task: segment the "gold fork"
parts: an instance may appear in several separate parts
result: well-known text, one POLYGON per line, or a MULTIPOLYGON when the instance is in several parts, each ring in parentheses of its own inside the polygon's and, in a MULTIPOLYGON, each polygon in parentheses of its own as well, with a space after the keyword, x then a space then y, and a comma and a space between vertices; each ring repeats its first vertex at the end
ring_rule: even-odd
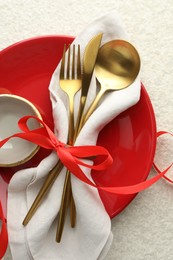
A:
MULTIPOLYGON (((71 68, 70 65, 70 54, 71 50, 70 47, 68 52, 67 67, 67 72, 64 71, 65 67, 65 59, 66 45, 64 45, 61 67, 60 72, 60 83, 61 87, 67 94, 69 98, 69 128, 68 143, 73 145, 74 123, 74 97, 76 93, 80 90, 82 82, 81 69, 80 49, 80 45, 78 45, 76 67, 75 64, 75 45, 73 45, 71 68)), ((54 182, 63 168, 63 163, 59 160, 55 167, 51 170, 49 174, 39 192, 27 214, 23 222, 23 225, 26 226, 40 205, 42 200, 47 192, 50 190, 54 182)), ((66 201, 70 200, 70 210, 71 222, 71 226, 74 227, 76 222, 76 209, 74 201, 73 196, 69 196, 71 192, 70 175, 67 171, 64 187, 69 186, 68 192, 69 199, 65 197, 66 192, 63 192, 62 201, 66 201)), ((61 222, 61 214, 59 214, 60 218, 59 224, 61 222)), ((63 213, 63 211, 61 208, 60 212, 63 213)))
MULTIPOLYGON (((73 45, 72 56, 72 60, 71 57, 71 49, 69 46, 68 53, 67 61, 67 65, 66 67, 65 57, 66 47, 65 45, 61 64, 60 75, 60 86, 63 91, 68 95, 69 101, 69 122, 68 143, 69 145, 73 145, 74 139, 74 97, 77 92, 81 89, 82 81, 81 71, 80 52, 80 45, 78 45, 77 60, 75 63, 75 45, 73 45)), ((62 197, 61 204, 59 212, 58 225, 57 230, 57 234, 56 239, 58 243, 59 241, 60 243, 63 230, 65 219, 66 214, 69 201, 70 201, 71 217, 71 226, 73 227, 75 226, 76 218, 76 210, 74 201, 72 193, 70 172, 67 170, 66 174, 65 179, 62 197)))

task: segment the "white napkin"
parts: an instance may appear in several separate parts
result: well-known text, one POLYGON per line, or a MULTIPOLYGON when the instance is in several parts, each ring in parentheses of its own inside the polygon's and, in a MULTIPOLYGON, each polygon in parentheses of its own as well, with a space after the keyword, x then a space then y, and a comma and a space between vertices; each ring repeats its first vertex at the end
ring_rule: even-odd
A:
MULTIPOLYGON (((63 186, 66 169, 64 168, 54 184, 51 190, 44 200, 27 227, 22 227, 22 222, 50 169, 56 164, 57 160, 56 154, 53 151, 52 154, 43 160, 38 167, 19 171, 14 176, 11 181, 9 186, 8 203, 8 214, 7 218, 8 222, 9 239, 12 255, 14 260, 32 259, 41 260, 53 259, 68 260, 90 260, 103 259, 110 247, 112 238, 111 227, 111 222, 109 217, 105 210, 97 190, 83 183, 72 175, 72 182, 73 194, 77 210, 77 225, 73 230, 70 226, 70 222, 68 217, 66 222, 61 243, 57 244, 55 240, 57 224, 57 215, 60 205, 63 186)), ((101 104, 86 123, 76 141, 76 145, 90 145, 96 143, 98 134, 103 127, 120 113, 138 102, 140 95, 140 81, 138 77, 135 82, 129 87, 123 90, 109 93, 103 100, 101 104)), ((75 39, 74 43, 80 43, 82 52, 87 43, 92 37, 98 33, 103 32, 102 44, 113 39, 127 39, 116 13, 114 12, 95 21, 91 24, 75 39)), ((68 126, 67 98, 63 91, 59 88, 59 65, 53 74, 49 88, 52 103, 55 128, 55 132, 61 141, 65 142, 67 138, 68 126)), ((96 86, 95 78, 93 76, 89 95, 88 106, 95 94, 96 86)), ((77 95, 75 100, 76 108, 79 101, 79 95, 77 95)), ((91 178, 89 170, 83 169, 89 178, 91 178)))

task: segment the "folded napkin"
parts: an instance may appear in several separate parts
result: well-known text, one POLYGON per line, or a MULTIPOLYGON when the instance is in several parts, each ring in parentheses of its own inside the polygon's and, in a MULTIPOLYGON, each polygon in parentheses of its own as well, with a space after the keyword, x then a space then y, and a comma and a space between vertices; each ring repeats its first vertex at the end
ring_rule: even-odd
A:
MULTIPOLYGON (((72 175, 72 189, 77 211, 77 224, 73 230, 70 226, 70 221, 68 216, 64 229, 62 239, 60 245, 55 242, 57 223, 57 215, 60 205, 66 169, 64 168, 55 182, 52 188, 31 220, 27 226, 23 227, 22 222, 36 196, 48 173, 55 165, 57 161, 57 155, 53 152, 49 156, 42 161, 36 168, 32 168, 19 171, 13 177, 9 185, 8 204, 8 214, 7 218, 8 222, 9 239, 12 255, 14 260, 32 259, 41 260, 54 259, 67 260, 89 260, 104 259, 112 241, 111 225, 111 221, 103 205, 98 193, 97 189, 90 186, 82 182, 72 175)), ((103 98, 101 103, 86 123, 76 141, 75 145, 95 145, 100 131, 104 126, 119 114, 133 105, 139 100, 140 94, 140 81, 138 77, 133 84, 124 90, 111 92, 103 98)), ((74 44, 80 44, 82 54, 87 43, 92 37, 101 32, 103 33, 102 44, 113 39, 128 39, 115 12, 100 18, 91 24, 75 39, 74 44)), ((55 132, 59 140, 66 143, 68 130, 68 100, 66 94, 59 88, 59 75, 60 63, 52 76, 49 88, 52 105, 55 128, 55 132)), ((87 106, 90 104, 96 92, 96 81, 93 75, 88 97, 87 106)), ((75 98, 75 118, 77 115, 77 109, 79 102, 79 92, 75 98)), ((90 172, 87 168, 82 168, 86 175, 91 179, 90 172)))

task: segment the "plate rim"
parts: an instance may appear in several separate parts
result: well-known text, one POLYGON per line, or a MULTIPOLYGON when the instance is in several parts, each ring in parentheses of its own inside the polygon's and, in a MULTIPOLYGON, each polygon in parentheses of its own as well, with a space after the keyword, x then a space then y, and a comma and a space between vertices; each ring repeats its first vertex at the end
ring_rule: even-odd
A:
POLYGON ((18 46, 18 45, 27 43, 33 41, 38 40, 51 39, 68 38, 74 40, 75 38, 75 36, 68 35, 62 34, 58 35, 54 34, 50 35, 49 34, 45 35, 35 36, 24 39, 19 40, 14 43, 11 44, 5 47, 1 50, 0 51, 0 55, 3 55, 4 53, 4 52, 8 51, 12 48, 18 46))
MULTIPOLYGON (((153 106, 151 100, 147 91, 142 82, 141 83, 141 92, 142 90, 145 94, 145 99, 148 107, 150 107, 149 112, 150 117, 152 118, 151 122, 152 130, 153 128, 152 135, 152 144, 150 160, 147 166, 146 173, 143 177, 144 177, 144 180, 142 182, 146 180, 147 179, 149 175, 153 164, 153 160, 155 155, 157 139, 157 128, 156 119, 153 106)), ((120 208, 110 216, 111 220, 113 218, 123 211, 135 198, 140 192, 136 192, 138 193, 132 194, 132 196, 129 200, 127 204, 120 208)))

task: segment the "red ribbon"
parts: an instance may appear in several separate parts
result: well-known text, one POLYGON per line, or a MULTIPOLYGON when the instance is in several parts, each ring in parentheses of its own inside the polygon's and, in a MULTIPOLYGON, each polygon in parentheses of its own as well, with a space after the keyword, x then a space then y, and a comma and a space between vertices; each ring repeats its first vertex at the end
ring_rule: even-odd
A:
MULTIPOLYGON (((173 136, 173 134, 169 132, 165 131, 161 131, 157 132, 157 138, 165 134, 169 134, 169 135, 173 136)), ((154 162, 153 161, 153 166, 157 172, 161 175, 162 173, 159 168, 158 168, 154 162)), ((172 180, 166 176, 165 175, 161 176, 169 182, 173 184, 173 180, 172 180)), ((173 165, 173 163, 166 169, 170 170, 168 169, 172 167, 171 166, 173 165)))
POLYGON ((8 237, 6 225, 5 219, 2 208, 1 201, 0 202, 0 217, 1 223, 0 238, 0 259, 2 259, 2 258, 5 254, 8 244, 8 237))
MULTIPOLYGON (((59 158, 66 167, 72 173, 78 178, 85 183, 98 189, 108 192, 116 194, 132 194, 137 193, 144 190, 152 185, 156 182, 163 177, 169 182, 173 183, 169 178, 165 176, 168 170, 172 167, 173 163, 163 171, 161 172, 154 162, 153 165, 158 174, 152 178, 137 184, 129 186, 115 187, 104 187, 98 186, 88 178, 83 172, 79 166, 80 165, 93 169, 98 170, 103 170, 107 168, 112 162, 112 158, 106 149, 100 146, 77 146, 75 147, 69 146, 59 141, 57 138, 47 125, 41 120, 36 117, 30 116, 26 116, 22 118, 18 121, 19 128, 24 132, 15 134, 5 139, 0 142, 0 148, 10 139, 14 137, 18 137, 27 140, 47 149, 53 149, 56 151, 59 158), (96 165, 90 165, 85 163, 80 160, 92 156, 103 156, 106 158, 102 162, 96 165), (43 127, 41 127, 35 130, 28 130, 27 121, 31 118, 33 118, 41 123, 43 127)), ((2 229, 0 239, 0 245, 3 244, 0 248, 0 255, 2 255, 7 246, 7 232, 2 229)), ((164 134, 168 134, 172 135, 173 134, 163 131, 157 133, 157 137, 158 137, 164 134)), ((0 216, 2 220, 4 219, 3 214, 1 208, 1 214, 0 216)))

